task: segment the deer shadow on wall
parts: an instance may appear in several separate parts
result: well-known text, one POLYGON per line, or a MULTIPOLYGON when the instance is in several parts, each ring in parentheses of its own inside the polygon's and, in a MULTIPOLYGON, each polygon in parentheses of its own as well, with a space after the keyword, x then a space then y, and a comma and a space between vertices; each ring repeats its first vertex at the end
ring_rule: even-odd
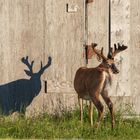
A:
POLYGON ((41 76, 44 72, 51 64, 52 58, 50 57, 48 57, 48 63, 44 66, 43 66, 41 61, 41 66, 40 70, 36 73, 33 73, 33 66, 34 62, 33 60, 30 64, 28 60, 28 55, 26 58, 24 57, 20 60, 27 66, 29 70, 24 70, 27 75, 30 76, 30 79, 21 79, 14 81, 11 82, 3 85, 0 85, 0 105, 1 113, 5 115, 8 115, 12 113, 17 111, 23 113, 25 113, 26 108, 39 93, 41 90, 41 76))

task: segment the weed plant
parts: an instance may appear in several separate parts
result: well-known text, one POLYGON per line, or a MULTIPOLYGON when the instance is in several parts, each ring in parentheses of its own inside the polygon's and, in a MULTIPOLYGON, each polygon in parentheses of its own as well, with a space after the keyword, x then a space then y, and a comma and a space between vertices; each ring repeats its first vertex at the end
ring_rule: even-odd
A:
MULTIPOLYGON (((96 128, 90 126, 87 107, 85 107, 84 110, 84 118, 83 125, 82 123, 81 125, 79 113, 80 114, 79 108, 74 111, 68 112, 64 112, 60 115, 54 114, 56 115, 49 115, 46 113, 35 118, 27 118, 23 115, 20 115, 18 119, 14 120, 12 120, 8 117, 0 116, 0 138, 4 138, 29 139, 46 139, 63 138, 68 139, 66 138, 94 139, 105 140, 103 139, 112 140, 127 140, 140 139, 140 121, 138 118, 124 119, 122 116, 122 112, 120 111, 119 110, 116 114, 116 125, 114 129, 115 130, 111 130, 110 115, 109 113, 106 113, 98 129, 94 129, 96 128)), ((94 112, 94 124, 95 122, 97 117, 97 113, 95 110, 94 112)))

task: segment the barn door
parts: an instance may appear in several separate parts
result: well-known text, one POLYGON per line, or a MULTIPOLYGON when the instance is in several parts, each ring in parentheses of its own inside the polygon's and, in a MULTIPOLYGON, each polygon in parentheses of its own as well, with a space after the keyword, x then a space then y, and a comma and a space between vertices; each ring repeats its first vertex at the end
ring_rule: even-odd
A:
POLYGON ((0 70, 0 83, 1 85, 16 80, 24 78, 22 77, 31 78, 25 74, 24 69, 26 69, 26 66, 21 62, 21 58, 27 56, 29 56, 29 61, 34 60, 35 62, 34 67, 33 67, 35 72, 39 71, 40 66, 40 62, 43 58, 44 53, 43 52, 44 43, 43 38, 44 34, 43 19, 43 0, 34 0, 30 1, 24 0, 15 0, 17 1, 9 0, 0 0, 0 50, 1 48, 0 55, 0 60, 1 58, 0 65, 1 65, 0 70))
POLYGON ((45 61, 47 61, 47 56, 50 55, 52 56, 52 65, 44 77, 44 80, 47 80, 48 84, 48 92, 72 92, 74 91, 73 86, 73 81, 75 73, 78 68, 84 64, 83 51, 83 32, 84 20, 83 12, 84 8, 83 7, 84 5, 82 0, 60 0, 62 1, 54 0, 45 0, 45 16, 45 22, 45 51, 44 49, 45 57, 45 61))
MULTIPOLYGON (((111 45, 113 48, 113 44, 118 42, 123 43, 129 47, 130 41, 130 29, 129 25, 130 7, 130 0, 95 0, 93 2, 88 4, 87 6, 88 18, 88 27, 87 29, 88 37, 87 41, 90 45, 92 41, 93 42, 98 44, 98 48, 104 47, 104 54, 106 54, 107 56, 109 45, 109 1, 110 1, 111 7, 111 23, 110 21, 111 27, 111 45)), ((110 93, 113 96, 129 96, 130 94, 130 66, 130 61, 128 57, 129 53, 129 49, 123 53, 120 54, 115 58, 119 65, 118 66, 120 73, 117 75, 113 75, 113 84, 110 93)), ((97 66, 98 64, 95 57, 92 57, 92 59, 89 59, 88 67, 94 66, 97 66)))

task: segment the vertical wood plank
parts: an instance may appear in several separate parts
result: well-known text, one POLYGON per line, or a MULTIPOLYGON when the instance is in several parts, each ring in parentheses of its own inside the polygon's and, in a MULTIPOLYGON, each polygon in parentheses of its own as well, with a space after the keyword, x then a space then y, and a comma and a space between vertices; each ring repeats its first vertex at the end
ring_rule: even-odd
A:
POLYGON ((1 2, 0 0, 0 28, 1 26, 0 31, 0 48, 1 46, 0 57, 1 61, 0 62, 1 67, 0 68, 0 82, 2 83, 9 80, 9 73, 8 75, 9 71, 10 55, 10 50, 9 43, 8 39, 9 41, 9 29, 8 22, 9 24, 8 8, 7 10, 8 5, 8 1, 6 1, 2 0, 1 2))
POLYGON ((53 0, 46 0, 45 9, 46 20, 45 37, 45 61, 47 61, 47 56, 50 55, 52 56, 52 65, 51 67, 46 74, 44 78, 45 79, 49 79, 48 82, 48 91, 53 92, 68 92, 73 91, 73 82, 75 73, 77 69, 81 66, 82 66, 83 60, 83 7, 83 2, 80 0, 65 0, 61 1, 53 0), (74 13, 67 13, 66 8, 66 4, 73 5, 77 5, 78 7, 78 11, 74 13))
MULTIPOLYGON (((140 97, 139 93, 140 89, 139 83, 140 81, 140 63, 139 59, 140 55, 139 57, 140 51, 140 9, 139 11, 140 7, 140 1, 138 0, 134 0, 136 1, 131 0, 131 11, 130 22, 131 28, 130 32, 131 38, 130 45, 131 43, 131 53, 130 57, 131 63, 131 90, 132 96, 136 97, 136 101, 138 99, 140 99, 137 97, 140 97)), ((140 110, 139 107, 139 100, 138 101, 138 103, 136 107, 140 110)))
POLYGON ((112 30, 111 28, 112 38, 112 48, 115 42, 116 43, 122 43, 128 46, 128 48, 126 51, 122 52, 116 56, 115 60, 118 61, 118 67, 120 71, 121 72, 117 75, 113 75, 113 82, 111 95, 118 96, 127 96, 131 95, 130 88, 131 77, 130 72, 130 56, 129 58, 130 52, 130 14, 130 0, 112 0, 111 7, 112 14, 111 17, 111 24, 112 30))
MULTIPOLYGON (((109 9, 108 5, 109 1, 107 0, 96 0, 92 3, 88 5, 88 45, 92 42, 96 42, 97 43, 99 48, 104 47, 104 53, 107 57, 108 49, 108 35, 109 27, 108 23, 109 13, 109 9)), ((129 46, 130 46, 130 0, 111 0, 111 38, 112 48, 114 44, 119 42, 129 46)), ((128 96, 131 94, 130 91, 130 84, 131 80, 130 69, 130 59, 129 55, 130 53, 130 49, 128 49, 128 50, 120 54, 116 57, 116 62, 117 60, 119 64, 118 66, 120 71, 119 75, 113 75, 113 84, 111 87, 110 95, 114 96, 124 96, 122 95, 128 96)), ((96 66, 99 64, 94 56, 89 62, 89 67, 96 66)))
MULTIPOLYGON (((88 44, 91 44, 93 42, 98 44, 97 48, 105 47, 104 48, 104 54, 107 54, 108 46, 108 2, 105 0, 94 0, 94 2, 88 4, 88 44)), ((97 66, 99 62, 97 60, 94 56, 90 61, 89 59, 89 65, 88 65, 89 67, 93 66, 97 66)))
POLYGON ((28 55, 30 60, 36 59, 35 60, 35 66, 34 70, 37 70, 37 72, 40 67, 40 62, 43 58, 43 29, 44 31, 43 22, 43 0, 35 0, 31 1, 25 0, 6 0, 8 1, 4 0, 0 1, 0 30, 1 34, 0 36, 1 50, 0 54, 1 60, 1 64, 2 68, 0 69, 2 76, 1 74, 0 82, 3 83, 8 82, 19 79, 20 78, 27 77, 23 70, 27 68, 26 67, 21 61, 21 57, 28 55))

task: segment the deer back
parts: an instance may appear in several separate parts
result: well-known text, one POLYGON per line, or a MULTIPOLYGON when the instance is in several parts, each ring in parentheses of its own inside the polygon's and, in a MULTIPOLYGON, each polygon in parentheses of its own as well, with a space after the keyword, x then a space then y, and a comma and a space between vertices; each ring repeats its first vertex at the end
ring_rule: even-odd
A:
POLYGON ((98 68, 89 68, 81 67, 83 68, 79 68, 76 73, 74 81, 74 87, 76 91, 76 92, 80 94, 81 93, 93 91, 101 91, 102 89, 107 76, 106 72, 104 70, 97 67, 98 68))

